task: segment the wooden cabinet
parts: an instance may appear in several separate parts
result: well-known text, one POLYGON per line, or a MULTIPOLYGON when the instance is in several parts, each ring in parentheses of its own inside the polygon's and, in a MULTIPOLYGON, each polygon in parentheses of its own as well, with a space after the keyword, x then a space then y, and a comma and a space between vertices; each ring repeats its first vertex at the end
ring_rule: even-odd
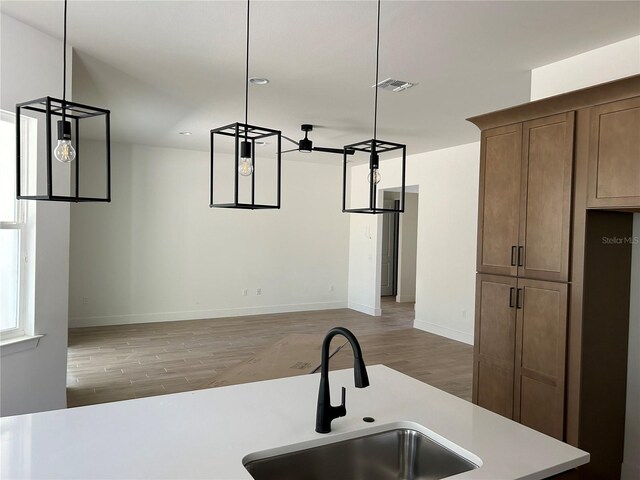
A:
POLYGON ((640 209, 640 97, 628 99, 597 106, 591 109, 589 148, 589 182, 587 206, 595 208, 623 208, 640 209))
POLYGON ((558 281, 568 281, 573 157, 574 127, 574 111, 527 122, 523 125, 522 169, 519 240, 518 277, 558 281))
POLYGON ((476 297, 477 304, 476 313, 474 352, 474 367, 473 400, 476 404, 509 418, 513 418, 514 372, 514 363, 516 336, 516 324, 515 297, 517 285, 517 278, 479 274, 477 278, 476 297))
POLYGON ((474 352, 474 371, 473 400, 476 404, 559 439, 564 437, 564 377, 567 307, 567 284, 493 275, 479 274, 477 278, 477 310, 474 352))
POLYGON ((523 123, 482 131, 481 154, 477 271, 483 273, 518 276, 537 279, 563 281, 568 280, 573 151, 574 113, 570 112, 523 123))
POLYGON ((477 268, 479 272, 506 275, 517 275, 516 261, 519 232, 519 209, 520 201, 522 125, 518 124, 485 131, 482 131, 480 175, 480 194, 479 203, 477 268))
POLYGON ((620 478, 624 442, 629 308, 631 289, 631 239, 633 235, 633 212, 640 212, 640 74, 631 77, 470 118, 481 129, 481 149, 476 313, 473 400, 480 405, 589 452, 592 460, 571 474, 587 480, 620 478))
POLYGON ((514 420, 562 441, 564 432, 564 392, 567 316, 567 284, 518 278, 515 362, 514 420))

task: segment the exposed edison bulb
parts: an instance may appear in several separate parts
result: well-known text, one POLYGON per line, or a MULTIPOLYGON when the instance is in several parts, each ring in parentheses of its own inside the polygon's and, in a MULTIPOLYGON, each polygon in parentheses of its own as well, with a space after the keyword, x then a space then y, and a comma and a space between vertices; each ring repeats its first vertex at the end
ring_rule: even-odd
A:
POLYGON ((381 180, 381 175, 377 169, 374 169, 373 172, 368 175, 368 179, 369 183, 372 183, 372 180, 375 185, 379 184, 379 183, 381 180), (373 173, 373 179, 372 177, 372 173, 373 173))
POLYGON ((59 161, 63 163, 71 163, 76 157, 76 151, 71 142, 71 126, 70 122, 61 120, 57 122, 58 134, 58 143, 54 150, 54 157, 59 161))
POLYGON ((252 154, 252 145, 249 141, 245 141, 241 142, 240 149, 240 154, 241 160, 238 167, 238 173, 243 176, 250 176, 253 172, 253 165, 251 160, 252 154))
POLYGON ((71 162, 75 159, 76 155, 76 151, 72 145, 70 140, 66 140, 58 140, 57 146, 54 150, 54 155, 57 160, 63 163, 67 163, 71 162))
POLYGON ((238 173, 243 176, 250 176, 253 172, 253 165, 251 164, 251 160, 247 158, 244 158, 240 163, 238 169, 238 173))

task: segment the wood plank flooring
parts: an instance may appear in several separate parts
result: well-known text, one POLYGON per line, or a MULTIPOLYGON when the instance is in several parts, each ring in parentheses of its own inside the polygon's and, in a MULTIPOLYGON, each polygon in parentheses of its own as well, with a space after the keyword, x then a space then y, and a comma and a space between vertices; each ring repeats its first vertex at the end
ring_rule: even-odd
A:
MULTIPOLYGON (((68 407, 73 407, 205 388, 220 372, 252 357, 257 352, 292 333, 324 334, 333 326, 346 326, 360 339, 366 364, 371 365, 381 363, 467 400, 471 400, 472 368, 472 346, 412 328, 414 316, 413 304, 399 304, 386 298, 382 305, 382 317, 373 317, 346 309, 173 322, 79 328, 69 329, 67 392, 68 407)), ((352 368, 350 350, 346 347, 344 352, 331 360, 331 369, 352 368)))

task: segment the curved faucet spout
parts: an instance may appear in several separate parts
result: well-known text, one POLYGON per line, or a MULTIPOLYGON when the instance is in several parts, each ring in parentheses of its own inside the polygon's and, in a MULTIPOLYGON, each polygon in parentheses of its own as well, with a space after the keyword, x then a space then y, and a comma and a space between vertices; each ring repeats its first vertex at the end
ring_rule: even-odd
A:
POLYGON ((364 388, 369 386, 369 380, 360 345, 354 334, 344 327, 335 327, 330 330, 325 337, 322 346, 322 355, 321 374, 316 417, 316 432, 321 433, 327 433, 331 431, 331 423, 333 419, 346 415, 346 391, 344 387, 342 389, 342 402, 340 406, 335 407, 331 405, 328 374, 329 370, 329 352, 331 340, 337 335, 342 335, 349 341, 354 355, 354 380, 356 388, 364 388))

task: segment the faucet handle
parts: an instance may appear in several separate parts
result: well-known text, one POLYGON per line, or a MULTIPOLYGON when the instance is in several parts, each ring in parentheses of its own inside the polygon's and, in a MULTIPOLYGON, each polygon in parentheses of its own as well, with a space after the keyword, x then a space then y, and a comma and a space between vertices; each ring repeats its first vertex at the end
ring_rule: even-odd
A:
POLYGON ((344 387, 342 387, 341 403, 341 407, 346 408, 346 388, 344 387))

